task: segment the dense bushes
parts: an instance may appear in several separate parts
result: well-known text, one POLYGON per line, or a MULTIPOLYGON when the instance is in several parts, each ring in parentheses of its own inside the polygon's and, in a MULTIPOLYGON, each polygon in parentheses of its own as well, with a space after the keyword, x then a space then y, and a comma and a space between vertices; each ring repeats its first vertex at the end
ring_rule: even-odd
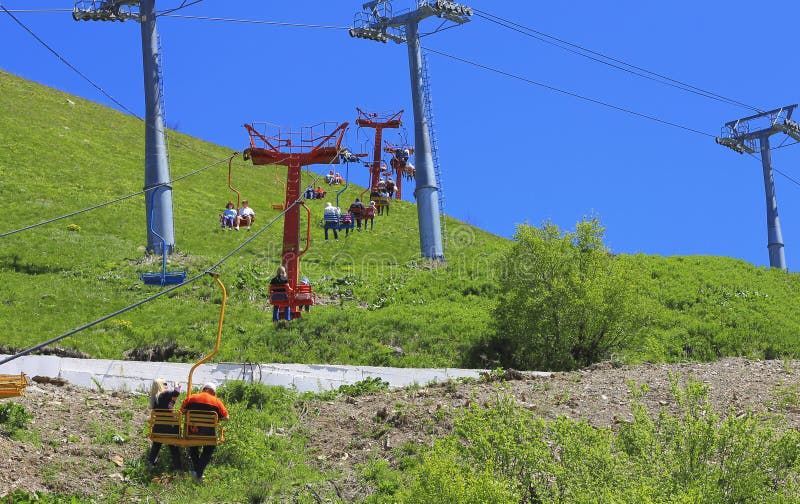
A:
POLYGON ((647 387, 635 391, 639 398, 632 407, 633 420, 616 431, 592 427, 585 422, 562 418, 552 422, 544 421, 501 393, 495 403, 487 406, 474 405, 455 421, 454 432, 404 465, 413 467, 404 474, 405 484, 376 497, 374 501, 423 502, 557 502, 584 503, 609 502, 622 503, 713 502, 717 503, 768 502, 797 502, 800 496, 800 435, 795 430, 785 429, 775 419, 759 418, 751 413, 719 415, 710 408, 707 387, 691 381, 681 388, 675 379, 672 390, 678 411, 649 415, 640 401, 647 387))
POLYGON ((553 223, 546 223, 540 228, 527 225, 518 225, 514 244, 495 266, 500 272, 500 293, 494 312, 495 334, 487 344, 503 366, 525 369, 552 370, 566 370, 588 365, 599 360, 624 344, 632 326, 634 311, 625 273, 602 244, 604 229, 595 217, 579 222, 575 232, 563 232, 553 223))

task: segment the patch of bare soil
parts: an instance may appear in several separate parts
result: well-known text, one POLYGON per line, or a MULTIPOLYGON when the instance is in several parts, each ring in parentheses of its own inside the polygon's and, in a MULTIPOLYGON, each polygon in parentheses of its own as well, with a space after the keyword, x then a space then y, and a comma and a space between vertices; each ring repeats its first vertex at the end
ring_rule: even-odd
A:
MULTIPOLYGON (((343 477, 334 484, 344 501, 351 501, 371 493, 354 477, 356 465, 376 456, 393 461, 393 449, 408 441, 430 444, 435 438, 451 432, 453 412, 468 405, 491 403, 501 392, 547 420, 563 416, 584 420, 598 427, 615 429, 620 423, 631 420, 629 382, 649 385, 643 402, 652 412, 675 407, 670 391, 671 375, 679 374, 681 383, 690 378, 709 385, 711 403, 719 412, 770 411, 775 409, 783 391, 797 391, 800 361, 755 361, 733 358, 705 364, 694 363, 614 367, 607 362, 585 370, 542 377, 508 373, 507 380, 440 384, 427 387, 386 391, 353 398, 345 397, 329 402, 310 402, 302 405, 301 417, 308 435, 313 460, 323 468, 339 468, 343 477)), ((29 386, 25 396, 6 400, 20 403, 35 416, 29 427, 40 440, 35 443, 14 441, 0 434, 0 497, 16 489, 102 496, 110 486, 122 485, 121 469, 128 460, 144 457, 149 442, 140 435, 147 420, 147 411, 136 406, 134 393, 105 393, 42 381, 29 386), (122 434, 128 441, 116 443, 110 433, 122 434)), ((789 409, 788 424, 795 429, 800 425, 798 411, 789 409)))
POLYGON ((123 479, 121 472, 126 461, 143 456, 148 442, 140 436, 141 428, 147 421, 147 411, 134 404, 135 395, 127 393, 102 392, 76 387, 58 380, 50 380, 33 377, 23 396, 2 401, 20 403, 33 417, 27 428, 30 439, 23 442, 10 439, 5 433, 0 433, 0 497, 19 489, 31 492, 37 491, 102 497, 109 486, 119 485, 123 479))

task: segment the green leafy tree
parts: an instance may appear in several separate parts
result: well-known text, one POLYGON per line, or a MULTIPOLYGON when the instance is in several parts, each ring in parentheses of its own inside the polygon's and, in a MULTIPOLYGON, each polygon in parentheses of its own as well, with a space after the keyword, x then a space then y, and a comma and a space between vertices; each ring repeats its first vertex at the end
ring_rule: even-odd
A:
POLYGON ((512 245, 496 266, 500 276, 499 302, 494 309, 495 334, 489 344, 503 366, 522 369, 567 370, 597 362, 622 345, 629 334, 633 298, 628 289, 625 272, 603 244, 604 228, 595 216, 578 221, 575 232, 564 232, 554 224, 546 222, 540 227, 519 224, 512 245))

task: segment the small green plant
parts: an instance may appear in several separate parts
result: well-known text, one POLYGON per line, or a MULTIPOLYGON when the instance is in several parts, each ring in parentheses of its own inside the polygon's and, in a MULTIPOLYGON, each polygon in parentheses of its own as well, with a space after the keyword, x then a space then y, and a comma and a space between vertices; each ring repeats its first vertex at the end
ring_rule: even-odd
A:
POLYGON ((376 458, 370 460, 361 467, 361 478, 375 489, 375 494, 384 498, 395 495, 402 485, 402 476, 400 472, 392 469, 386 460, 380 458, 376 458))
POLYGON ((7 436, 12 437, 18 432, 26 429, 28 424, 33 417, 33 415, 27 412, 23 405, 15 403, 0 404, 0 431, 7 436))
POLYGON ((800 386, 796 384, 777 387, 771 392, 772 399, 771 403, 775 409, 783 411, 794 412, 800 410, 800 386))
POLYGON ((105 389, 104 388, 98 379, 93 376, 92 375, 91 379, 97 389, 97 391, 101 393, 105 393, 105 389))
POLYGON ((81 227, 77 224, 71 223, 73 224, 68 224, 66 227, 67 230, 71 232, 79 232, 81 231, 81 227))
POLYGON ((121 444, 128 441, 128 437, 121 433, 117 432, 108 426, 102 425, 96 422, 89 423, 89 428, 93 435, 92 442, 99 444, 121 444))
POLYGON ((367 394, 388 389, 389 383, 383 380, 379 377, 372 378, 368 378, 350 385, 343 385, 338 389, 340 394, 352 397, 356 397, 367 394))
POLYGON ((121 411, 120 410, 119 416, 124 420, 130 423, 133 419, 133 412, 130 410, 126 409, 121 411))
POLYGON ((253 408, 260 410, 265 408, 276 409, 286 409, 295 401, 296 397, 295 393, 283 387, 269 386, 258 383, 247 383, 243 381, 234 381, 226 383, 220 390, 219 394, 222 399, 231 403, 242 403, 249 409, 253 408))

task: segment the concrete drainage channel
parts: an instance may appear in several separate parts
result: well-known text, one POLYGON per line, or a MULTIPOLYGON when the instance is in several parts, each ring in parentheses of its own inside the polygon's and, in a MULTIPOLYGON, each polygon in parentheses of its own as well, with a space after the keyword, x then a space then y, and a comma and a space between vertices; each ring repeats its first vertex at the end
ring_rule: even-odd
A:
MULTIPOLYGON (((432 369, 329 365, 235 363, 211 363, 201 365, 194 371, 193 384, 198 385, 211 380, 221 385, 228 381, 240 380, 290 388, 300 392, 320 392, 359 382, 369 378, 379 378, 388 383, 390 387, 402 387, 416 384, 422 385, 462 378, 477 378, 487 370, 473 369, 442 368, 432 369)), ((18 374, 23 371, 30 378, 37 376, 63 379, 74 385, 87 388, 122 391, 147 391, 154 377, 162 377, 171 382, 179 382, 185 390, 188 374, 193 364, 67 358, 54 356, 24 356, 0 366, 0 374, 18 374)), ((529 373, 533 375, 547 376, 551 373, 529 373)))

